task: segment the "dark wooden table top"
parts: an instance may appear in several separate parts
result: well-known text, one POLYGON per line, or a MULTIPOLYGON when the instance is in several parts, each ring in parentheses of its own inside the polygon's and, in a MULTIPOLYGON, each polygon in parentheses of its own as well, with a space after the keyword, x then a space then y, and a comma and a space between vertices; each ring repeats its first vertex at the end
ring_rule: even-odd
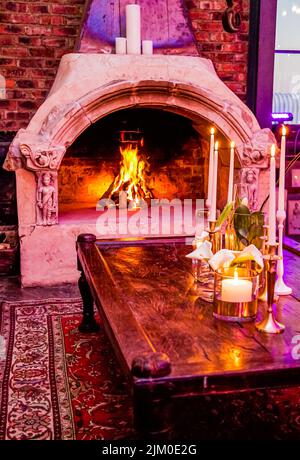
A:
MULTIPOLYGON (((295 296, 281 297, 275 316, 287 327, 282 335, 271 335, 260 333, 255 329, 255 323, 228 323, 215 319, 212 314, 213 306, 200 298, 192 273, 191 260, 184 257, 193 249, 181 238, 137 241, 99 241, 91 245, 79 245, 78 256, 103 318, 113 345, 126 371, 130 372, 132 362, 138 354, 152 352, 163 352, 169 356, 171 363, 171 372, 166 378, 171 382, 183 380, 199 381, 199 388, 217 391, 236 388, 268 386, 294 383, 300 379, 300 360, 294 359, 292 352, 296 344, 292 342, 294 336, 299 335, 298 342, 300 342, 300 303, 295 296)), ((264 314, 265 305, 260 304, 258 319, 264 314)))

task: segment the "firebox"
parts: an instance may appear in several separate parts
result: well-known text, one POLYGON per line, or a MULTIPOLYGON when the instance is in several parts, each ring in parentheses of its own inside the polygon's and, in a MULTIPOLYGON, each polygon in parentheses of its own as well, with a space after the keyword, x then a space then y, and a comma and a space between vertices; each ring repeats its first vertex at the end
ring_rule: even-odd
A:
POLYGON ((127 196, 127 206, 131 209, 138 207, 141 200, 146 201, 149 206, 152 199, 187 199, 204 198, 205 156, 207 156, 207 141, 194 128, 191 120, 171 112, 155 109, 130 109, 116 112, 103 118, 83 132, 69 148, 62 161, 58 178, 59 222, 66 222, 72 219, 76 221, 76 216, 87 219, 87 215, 96 217, 95 213, 97 201, 106 198, 119 207, 119 194, 124 191, 127 196))

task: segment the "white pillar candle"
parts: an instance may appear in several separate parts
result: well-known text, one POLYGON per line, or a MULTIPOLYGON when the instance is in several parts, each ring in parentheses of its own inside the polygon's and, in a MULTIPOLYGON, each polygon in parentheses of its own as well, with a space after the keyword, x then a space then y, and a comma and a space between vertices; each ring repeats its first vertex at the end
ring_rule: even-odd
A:
POLYGON ((234 142, 231 142, 230 155, 229 175, 228 186, 228 196, 227 201, 228 203, 233 201, 233 189, 234 169, 234 150, 235 146, 234 142))
POLYGON ((209 161, 208 178, 208 187, 206 204, 209 209, 211 206, 212 189, 213 177, 213 172, 214 152, 214 135, 215 131, 214 128, 211 128, 210 143, 209 161))
POLYGON ((271 148, 270 167, 270 181, 269 204, 269 245, 276 245, 276 165, 275 154, 276 148, 274 143, 271 148))
POLYGON ((221 301, 232 302, 236 303, 239 302, 248 302, 252 301, 252 282, 249 280, 239 279, 237 274, 233 279, 223 279, 221 286, 221 301))
POLYGON ((135 4, 130 4, 125 6, 126 16, 126 27, 127 49, 127 54, 141 54, 141 23, 140 6, 135 4))
POLYGON ((143 40, 142 43, 142 53, 145 55, 152 55, 153 53, 153 44, 152 40, 143 40))
POLYGON ((278 210, 280 211, 284 211, 285 209, 285 168, 286 146, 286 128, 283 124, 282 131, 281 145, 280 162, 280 167, 279 184, 278 205, 278 210))
POLYGON ((126 54, 126 38, 122 37, 116 37, 115 40, 115 48, 116 54, 120 54, 122 55, 126 54))
POLYGON ((217 184, 218 164, 218 142, 216 142, 215 145, 214 155, 213 168, 213 177, 212 190, 211 205, 209 215, 209 221, 216 221, 216 212, 217 192, 217 184))

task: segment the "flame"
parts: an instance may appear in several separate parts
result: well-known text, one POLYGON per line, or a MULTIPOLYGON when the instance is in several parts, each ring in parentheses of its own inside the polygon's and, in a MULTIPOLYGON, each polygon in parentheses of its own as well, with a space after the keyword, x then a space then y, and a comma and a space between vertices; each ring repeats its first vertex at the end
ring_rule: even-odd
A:
POLYGON ((125 147, 121 146, 120 149, 121 156, 120 171, 114 182, 111 196, 115 193, 126 191, 128 201, 133 201, 136 207, 141 199, 149 198, 153 197, 151 193, 147 188, 145 174, 149 166, 147 161, 141 158, 138 151, 138 147, 128 143, 125 147))
POLYGON ((282 136, 286 136, 287 130, 284 124, 282 127, 282 136))
POLYGON ((276 148, 275 144, 272 144, 271 149, 271 157, 275 157, 276 149, 276 148))

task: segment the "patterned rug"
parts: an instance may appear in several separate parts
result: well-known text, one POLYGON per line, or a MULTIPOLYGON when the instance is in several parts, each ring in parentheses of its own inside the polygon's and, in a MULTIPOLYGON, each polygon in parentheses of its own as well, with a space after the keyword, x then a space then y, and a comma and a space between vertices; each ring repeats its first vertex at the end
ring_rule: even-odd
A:
MULTIPOLYGON (((0 306, 0 332, 2 352, 0 359, 0 440, 115 440, 136 438, 131 422, 132 418, 131 399, 125 382, 121 375, 108 340, 103 331, 92 334, 80 334, 78 328, 81 318, 81 304, 78 298, 68 302, 55 299, 47 301, 15 304, 6 302, 0 306), (2 358, 6 351, 6 360, 2 358)), ((300 386, 289 388, 251 391, 203 397, 189 403, 185 398, 179 398, 176 414, 176 439, 185 440, 228 439, 300 439, 300 386), (190 421, 188 429, 185 420, 190 421)))
POLYGON ((55 299, 50 301, 14 304, 4 302, 1 307, 0 324, 0 332, 4 339, 6 347, 6 361, 0 360, 0 440, 58 440, 127 439, 133 437, 133 430, 131 424, 131 402, 125 382, 120 375, 111 349, 103 332, 89 335, 79 333, 78 328, 81 318, 81 304, 78 298, 68 303, 55 299))

